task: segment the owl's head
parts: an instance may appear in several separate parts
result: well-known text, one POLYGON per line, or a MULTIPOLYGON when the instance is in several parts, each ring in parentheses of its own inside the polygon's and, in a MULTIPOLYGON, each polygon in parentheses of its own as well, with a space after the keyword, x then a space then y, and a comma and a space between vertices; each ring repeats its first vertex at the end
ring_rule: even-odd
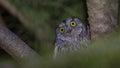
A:
POLYGON ((81 22, 79 18, 74 17, 70 17, 72 18, 69 18, 65 20, 61 23, 59 24, 57 30, 56 28, 57 39, 59 39, 63 40, 63 41, 67 39, 68 40, 69 39, 73 39, 85 37, 87 36, 87 32, 85 27, 83 23, 81 22))

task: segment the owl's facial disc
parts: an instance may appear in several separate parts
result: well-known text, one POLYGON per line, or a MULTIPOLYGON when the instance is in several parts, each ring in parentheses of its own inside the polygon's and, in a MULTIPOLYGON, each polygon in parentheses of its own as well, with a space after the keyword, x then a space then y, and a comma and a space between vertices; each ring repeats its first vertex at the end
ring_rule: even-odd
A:
POLYGON ((68 35, 73 35, 74 31, 74 29, 77 25, 78 24, 74 21, 70 21, 70 28, 68 28, 67 32, 66 30, 67 35, 70 34, 68 35))
POLYGON ((67 20, 66 25, 67 28, 65 34, 67 37, 71 37, 70 38, 79 36, 81 34, 82 30, 80 23, 73 19, 72 19, 68 21, 67 20))

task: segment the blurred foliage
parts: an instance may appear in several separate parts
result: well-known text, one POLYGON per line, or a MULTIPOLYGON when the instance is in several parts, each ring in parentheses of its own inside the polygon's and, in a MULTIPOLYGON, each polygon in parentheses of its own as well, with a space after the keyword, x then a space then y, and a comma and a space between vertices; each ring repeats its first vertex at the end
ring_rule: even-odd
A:
MULTIPOLYGON (((52 53, 52 48, 54 43, 55 37, 55 33, 56 25, 66 18, 73 16, 79 17, 83 22, 83 23, 87 23, 87 16, 86 12, 87 12, 86 8, 85 4, 86 6, 85 0, 9 0, 22 14, 26 16, 30 22, 29 23, 29 28, 27 28, 20 23, 20 21, 18 24, 18 21, 14 20, 11 21, 11 17, 5 16, 5 18, 8 22, 7 24, 10 29, 14 32, 23 40, 41 55, 44 54, 50 54, 51 51, 52 53), (9 23, 9 22, 13 22, 14 23, 9 23)), ((99 40, 96 41, 86 49, 84 50, 80 50, 80 53, 69 54, 69 55, 58 57, 59 58, 54 60, 51 58, 45 58, 45 60, 44 61, 40 61, 39 64, 38 68, 79 68, 118 68, 120 67, 119 62, 120 64, 120 53, 119 55, 120 49, 120 27, 118 27, 114 32, 107 35, 106 35, 99 40)), ((120 5, 119 6, 119 25, 120 23, 120 5)), ((30 67, 25 67, 27 66, 23 64, 24 68, 32 68, 30 67)), ((36 68, 38 67, 33 67, 36 68)), ((120 3, 120 1, 118 2, 120 3)))
MULTIPOLYGON (((91 45, 87 46, 89 47, 85 49, 81 49, 80 52, 76 53, 69 54, 62 56, 60 56, 53 60, 52 58, 46 59, 40 62, 39 61, 39 65, 34 67, 37 68, 41 68, 39 67, 44 68, 118 68, 120 67, 119 62, 120 64, 120 53, 119 55, 120 49, 120 44, 119 46, 120 42, 120 31, 118 30, 115 31, 117 32, 114 32, 109 35, 107 35, 103 38, 102 38, 91 45)), ((25 65, 25 67, 23 66, 25 68, 33 68, 25 65)))

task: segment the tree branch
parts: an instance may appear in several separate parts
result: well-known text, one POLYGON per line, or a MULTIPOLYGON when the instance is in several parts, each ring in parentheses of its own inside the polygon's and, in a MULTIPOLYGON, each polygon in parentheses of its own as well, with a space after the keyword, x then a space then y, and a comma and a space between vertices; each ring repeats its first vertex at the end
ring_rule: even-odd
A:
POLYGON ((19 61, 23 60, 32 61, 33 63, 33 60, 37 60, 40 59, 38 54, 35 52, 26 44, 13 33, 5 27, 2 25, 0 25, 0 43, 1 43, 0 47, 2 48, 14 58, 19 61))

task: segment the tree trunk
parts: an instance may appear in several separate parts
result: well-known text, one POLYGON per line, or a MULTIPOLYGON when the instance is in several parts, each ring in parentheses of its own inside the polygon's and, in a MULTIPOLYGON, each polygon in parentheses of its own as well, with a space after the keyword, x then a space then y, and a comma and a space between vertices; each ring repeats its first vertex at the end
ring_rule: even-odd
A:
POLYGON ((95 38, 103 36, 103 35, 112 31, 117 27, 117 21, 118 17, 117 19, 118 13, 118 0, 87 0, 88 15, 88 19, 90 26, 91 35, 92 39, 95 38))

